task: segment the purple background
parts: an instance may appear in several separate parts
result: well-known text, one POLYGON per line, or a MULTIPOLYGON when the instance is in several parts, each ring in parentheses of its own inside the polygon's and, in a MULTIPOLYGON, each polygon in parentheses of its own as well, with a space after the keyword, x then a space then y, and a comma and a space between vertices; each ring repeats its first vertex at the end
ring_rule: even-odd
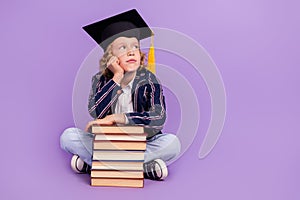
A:
MULTIPOLYGON (((2 0, 0 4, 1 31, 0 35, 1 55, 1 134, 1 149, 0 191, 2 199, 90 199, 94 198, 125 199, 181 199, 195 196, 199 199, 241 199, 245 200, 262 199, 299 199, 300 160, 299 129, 300 100, 298 75, 300 71, 299 47, 300 23, 298 11, 300 4, 296 1, 283 0, 207 1, 108 1, 104 3, 95 0, 87 1, 16 1, 2 0), (209 121, 209 98, 206 89, 200 89, 198 84, 194 88, 204 95, 199 105, 203 111, 199 131, 195 140, 186 153, 178 160, 170 166, 170 175, 165 182, 146 181, 144 189, 112 188, 94 188, 89 186, 89 177, 85 175, 74 175, 69 166, 70 156, 59 148, 59 136, 65 128, 74 125, 72 113, 72 90, 77 71, 84 58, 95 47, 95 43, 81 30, 82 26, 94 21, 131 8, 137 8, 151 26, 173 29, 186 34, 193 38, 207 50, 217 65, 223 77, 227 95, 227 114, 225 126, 219 141, 208 157, 202 160, 198 160, 198 151, 209 121)), ((175 104, 171 101, 168 105, 169 111, 175 104)), ((183 68, 173 63, 175 68, 183 68)))

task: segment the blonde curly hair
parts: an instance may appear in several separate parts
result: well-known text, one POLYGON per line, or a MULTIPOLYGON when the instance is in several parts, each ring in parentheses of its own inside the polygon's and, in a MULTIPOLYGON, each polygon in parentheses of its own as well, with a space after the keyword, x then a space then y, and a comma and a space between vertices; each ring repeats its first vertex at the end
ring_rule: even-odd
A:
MULTIPOLYGON (((108 78, 112 78, 114 74, 107 68, 107 63, 111 57, 112 55, 113 57, 112 50, 112 44, 109 44, 106 49, 103 56, 102 57, 99 62, 100 72, 102 72, 102 76, 103 75, 108 78)), ((140 69, 141 67, 144 68, 144 63, 146 56, 147 55, 140 50, 141 59, 140 60, 140 69)))

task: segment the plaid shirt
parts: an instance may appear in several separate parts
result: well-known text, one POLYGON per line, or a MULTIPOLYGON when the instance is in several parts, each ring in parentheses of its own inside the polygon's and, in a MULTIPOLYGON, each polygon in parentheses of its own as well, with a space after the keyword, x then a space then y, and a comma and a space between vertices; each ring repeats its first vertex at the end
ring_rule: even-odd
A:
MULTIPOLYGON (((154 74, 150 72, 144 68, 139 68, 133 81, 132 94, 133 112, 125 113, 126 116, 130 125, 143 125, 146 133, 148 133, 147 139, 148 138, 160 133, 164 125, 166 118, 166 112, 165 101, 161 84, 158 81, 154 74)), ((114 81, 103 76, 98 72, 92 79, 92 88, 90 92, 88 108, 91 116, 96 119, 97 118, 101 119, 108 115, 112 114, 115 110, 116 103, 118 98, 120 94, 118 91, 122 89, 121 87, 117 85, 114 81)))

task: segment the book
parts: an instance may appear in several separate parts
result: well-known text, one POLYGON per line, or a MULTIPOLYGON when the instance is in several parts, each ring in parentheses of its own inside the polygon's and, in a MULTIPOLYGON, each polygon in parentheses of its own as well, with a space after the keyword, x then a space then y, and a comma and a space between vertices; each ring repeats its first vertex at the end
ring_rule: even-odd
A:
POLYGON ((143 162, 136 162, 118 161, 93 161, 92 164, 92 170, 143 170, 143 162))
POLYGON ((92 177, 91 180, 91 185, 94 186, 108 186, 125 187, 143 187, 144 185, 144 179, 132 179, 114 178, 96 178, 92 177))
POLYGON ((108 178, 144 178, 143 173, 143 171, 128 171, 110 170, 92 170, 91 173, 91 177, 108 178))
POLYGON ((134 161, 132 160, 139 161, 143 161, 144 159, 144 151, 112 151, 94 150, 93 153, 93 160, 100 160, 98 161, 108 160, 112 161, 113 160, 119 160, 130 161, 128 160, 134 161))
POLYGON ((93 150, 93 157, 91 173, 91 186, 109 186, 132 187, 144 187, 144 178, 143 165, 146 146, 146 139, 147 135, 144 131, 144 127, 140 126, 126 126, 92 126, 92 133, 94 133, 93 150))
POLYGON ((146 142, 144 141, 113 141, 101 140, 97 140, 99 141, 94 141, 93 149, 96 150, 133 150, 145 150, 146 148, 146 142))
POLYGON ((105 140, 116 141, 114 140, 123 141, 146 141, 146 138, 147 134, 135 135, 121 135, 123 134, 117 135, 101 134, 97 134, 94 139, 95 141, 100 140, 105 140))
POLYGON ((119 126, 118 125, 112 126, 103 126, 96 125, 92 126, 92 133, 97 134, 114 134, 118 133, 127 134, 144 134, 144 127, 142 126, 123 126, 125 125, 119 126))

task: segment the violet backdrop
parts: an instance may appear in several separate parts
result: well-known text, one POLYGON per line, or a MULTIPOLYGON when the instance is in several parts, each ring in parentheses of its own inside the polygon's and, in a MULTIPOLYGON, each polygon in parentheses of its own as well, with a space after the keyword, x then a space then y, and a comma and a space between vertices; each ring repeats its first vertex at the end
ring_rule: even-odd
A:
MULTIPOLYGON (((274 0, 182 1, 109 1, 105 3, 93 0, 88 1, 14 1, 2 0, 0 4, 1 31, 0 35, 1 53, 1 123, 2 127, 1 152, 1 199, 94 199, 98 198, 121 199, 207 199, 211 200, 224 199, 246 200, 261 199, 275 200, 284 199, 295 200, 300 198, 298 190, 300 183, 300 150, 299 139, 300 102, 299 85, 300 61, 299 54, 300 17, 298 13, 299 1, 285 0, 274 0), (227 98, 227 113, 225 125, 219 141, 209 156, 202 160, 198 160, 198 151, 209 122, 210 103, 209 95, 201 78, 192 78, 193 88, 197 92, 202 115, 198 133, 193 143, 183 156, 170 166, 170 175, 166 181, 161 182, 145 181, 145 188, 141 189, 90 187, 88 175, 74 175, 69 166, 70 156, 59 148, 59 136, 65 128, 74 126, 72 111, 72 91, 77 71, 88 53, 95 47, 95 43, 80 28, 89 23, 132 8, 137 8, 150 26, 172 29, 188 35, 204 47, 217 65, 224 81, 227 98)), ((192 70, 186 69, 175 59, 169 63, 183 73, 192 74, 192 70)), ((169 112, 178 104, 172 100, 173 95, 167 91, 169 112)), ((162 53, 156 58, 162 60, 169 56, 162 53)), ((170 123, 171 114, 166 129, 172 130, 170 123)))

